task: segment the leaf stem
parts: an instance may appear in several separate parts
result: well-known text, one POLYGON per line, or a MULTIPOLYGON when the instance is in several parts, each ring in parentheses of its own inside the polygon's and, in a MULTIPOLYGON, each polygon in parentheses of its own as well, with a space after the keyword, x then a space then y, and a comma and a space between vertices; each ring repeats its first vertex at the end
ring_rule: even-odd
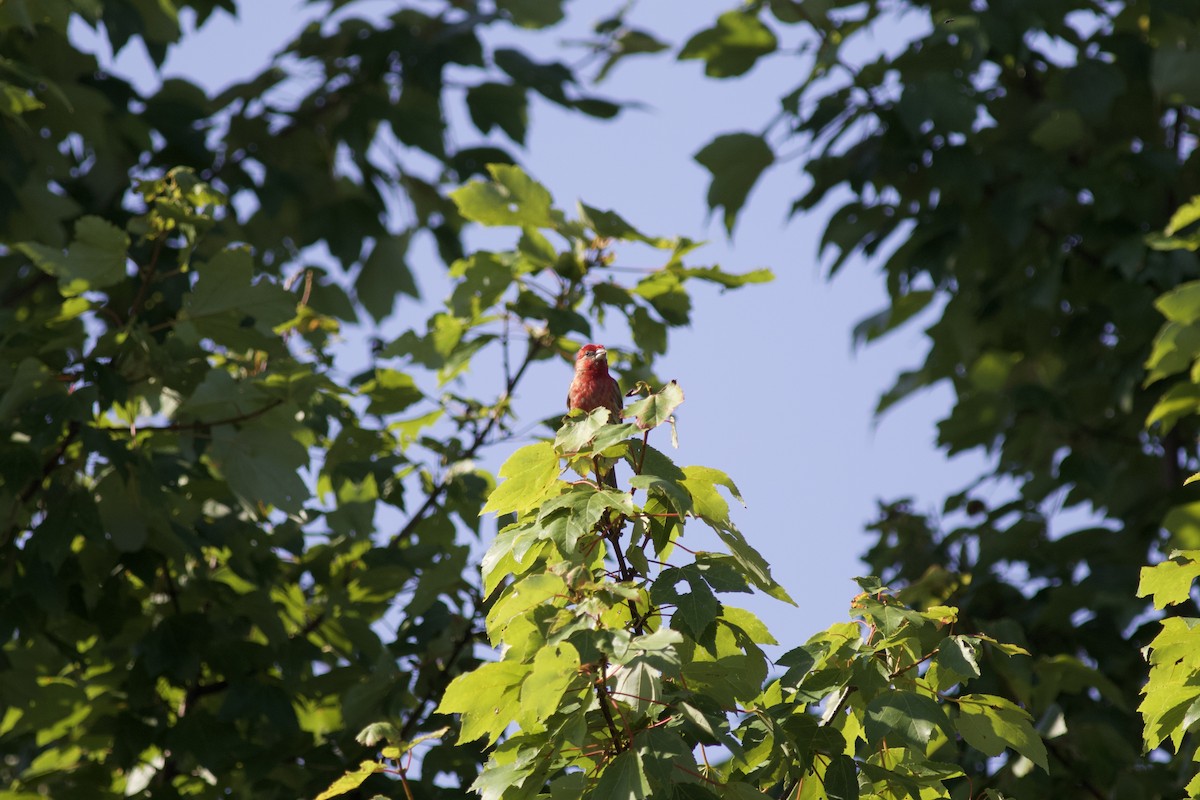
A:
POLYGON ((936 648, 907 666, 898 667, 888 675, 889 682, 905 672, 914 668, 934 657, 939 653, 939 648, 936 648))

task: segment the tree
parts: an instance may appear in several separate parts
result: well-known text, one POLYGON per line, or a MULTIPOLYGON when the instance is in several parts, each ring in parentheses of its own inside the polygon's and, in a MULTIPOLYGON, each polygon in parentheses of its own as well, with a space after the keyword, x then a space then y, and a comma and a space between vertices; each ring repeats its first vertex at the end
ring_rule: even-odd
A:
MULTIPOLYGON (((1046 751, 1027 712, 1002 697, 962 691, 979 674, 978 660, 985 647, 1007 657, 1029 653, 990 637, 953 634, 957 610, 939 605, 919 612, 906 608, 873 578, 859 579, 864 591, 852 603, 857 623, 836 623, 777 661, 787 671, 774 676, 760 645, 778 644, 758 617, 726 601, 727 594, 759 591, 793 603, 731 520, 719 487, 742 499, 734 482, 722 471, 700 466, 679 467, 649 444, 650 435, 684 398, 674 381, 626 410, 630 423, 605 425, 601 411, 567 421, 554 440, 521 448, 500 471, 509 477, 492 495, 484 511, 517 513, 515 521, 501 529, 483 561, 484 587, 494 592, 486 628, 501 657, 453 680, 438 709, 461 714, 460 740, 496 744, 473 788, 486 800, 553 796, 584 798, 685 796, 690 798, 769 797, 945 796, 964 773, 948 761, 962 748, 1000 756, 1006 749, 1046 770, 1046 751), (633 472, 628 493, 608 489, 602 479, 566 482, 559 478, 563 459, 582 474, 600 456, 625 458, 633 472), (686 527, 699 522, 715 531, 728 553, 693 550, 686 527), (729 754, 710 764, 709 747, 729 754)), ((334 784, 321 800, 355 787, 367 775, 406 769, 372 761, 334 784)), ((400 760, 406 749, 401 742, 382 749, 384 759, 400 760)))
MULTIPOLYGON (((568 67, 486 44, 482 32, 501 25, 550 26, 562 16, 558 3, 435 4, 306 30, 273 68, 212 98, 180 80, 143 97, 66 38, 72 17, 102 27, 116 50, 138 36, 158 63, 181 31, 173 4, 53 0, 0 5, 4 106, 0 150, 0 307, 4 316, 0 477, 0 621, 3 775, 16 794, 314 796, 373 751, 352 733, 384 718, 366 741, 422 753, 404 788, 422 796, 458 796, 489 757, 479 745, 438 739, 447 712, 472 713, 450 682, 485 662, 475 648, 489 605, 460 534, 476 527, 495 480, 472 462, 481 449, 514 434, 512 394, 529 370, 570 352, 606 314, 627 319, 634 346, 621 354, 624 374, 651 382, 669 328, 688 323, 687 280, 735 286, 764 278, 684 265, 695 243, 643 235, 617 214, 586 207, 569 216, 495 144, 458 146, 445 121, 450 65, 474 127, 524 141, 528 92, 587 115, 612 116, 620 107, 585 93, 568 67), (416 287, 405 254, 422 237, 433 237, 456 288, 429 321, 380 344, 371 364, 346 378, 330 344, 347 323, 385 320, 416 287), (662 266, 626 285, 606 271, 612 244, 656 250, 662 266), (521 229, 513 247, 467 253, 460 236, 466 220, 521 229), (476 391, 457 380, 483 359, 501 363, 500 391, 476 391), (380 532, 376 509, 394 506, 404 520, 380 532), (327 248, 338 267, 312 267, 308 247, 327 248), (292 62, 317 75, 311 84, 287 83, 292 62)), ((709 200, 731 231, 754 183, 785 145, 803 148, 810 184, 794 211, 837 202, 823 238, 835 273, 857 253, 882 261, 892 304, 856 331, 867 342, 913 319, 931 319, 929 354, 880 401, 881 412, 920 388, 946 380, 957 398, 938 435, 949 453, 981 447, 994 455, 994 469, 945 502, 937 519, 902 501, 884 505, 867 565, 900 595, 868 581, 857 611, 898 638, 859 637, 836 674, 822 671, 834 642, 817 636, 774 685, 791 693, 785 717, 727 718, 718 709, 661 723, 683 742, 757 743, 778 722, 786 734, 753 751, 775 766, 761 770, 743 754, 713 768, 722 783, 787 792, 813 764, 826 771, 803 792, 1046 796, 1179 796, 1192 778, 1194 698, 1172 691, 1170 676, 1196 673, 1178 653, 1182 629, 1137 595, 1141 565, 1170 555, 1140 586, 1175 618, 1198 616, 1187 591, 1195 561, 1196 410, 1185 302, 1171 307, 1151 374, 1144 368, 1163 321, 1152 303, 1200 276, 1194 247, 1160 247, 1169 219, 1199 188, 1196 148, 1200 33, 1188 2, 799 3, 777 0, 728 11, 679 49, 715 79, 748 74, 762 57, 798 59, 805 74, 764 131, 730 131, 695 155, 714 174, 709 200), (837 730, 864 726, 850 753, 825 740, 811 761, 773 749, 807 730, 822 699, 837 730), (860 46, 903 12, 929 19, 903 53, 863 57, 860 46), (917 788, 871 771, 944 760, 917 788), (1051 526, 1059 506, 1084 508, 1096 521, 1066 534, 1051 526), (891 692, 925 698, 923 713, 892 713, 891 692), (934 684, 945 638, 960 680, 934 684), (941 710, 985 695, 973 723, 941 710), (1011 500, 989 505, 984 486, 1010 488, 1011 500), (899 735, 910 760, 883 763, 899 735)), ((596 26, 601 75, 619 59, 665 47, 617 14, 596 26)), ((652 589, 612 585, 612 635, 641 618, 644 589, 663 607, 677 585, 658 579, 652 589)), ((710 624, 752 661, 761 636, 708 606, 710 624)), ((597 705, 582 713, 590 733, 632 743, 597 705)), ((668 626, 639 636, 706 638, 676 610, 668 626)), ((518 529, 543 508, 511 488, 518 529)), ((540 666, 553 679, 575 662, 561 649, 540 666)), ((229 3, 182 2, 200 21, 229 3)), ((359 791, 395 789, 370 768, 359 791)), ((598 760, 636 777, 638 758, 598 760)), ((684 756, 660 738, 647 756, 684 756)), ((668 657, 647 664, 675 681, 668 657)), ((554 490, 574 503, 588 487, 554 490)))
MULTIPOLYGON (((285 69, 276 66, 211 98, 186 81, 170 80, 145 97, 72 44, 67 25, 79 19, 103 32, 117 51, 137 36, 158 63, 181 30, 173 4, 55 2, 0 7, 4 112, 0 135, 0 303, 4 320, 0 476, 0 737, 5 755, 0 771, 12 797, 183 796, 312 797, 366 752, 352 737, 361 726, 385 717, 409 740, 438 728, 430 717, 449 679, 475 663, 484 598, 469 566, 469 536, 495 480, 473 463, 482 448, 515 436, 513 395, 531 369, 572 352, 606 315, 627 320, 634 344, 613 353, 630 378, 651 378, 670 328, 689 323, 688 281, 707 279, 731 288, 767 275, 736 276, 684 264, 694 243, 643 236, 613 213, 585 206, 569 221, 503 149, 453 145, 442 110, 447 67, 457 64, 473 125, 523 141, 528 91, 589 115, 615 115, 618 106, 582 93, 567 69, 509 49, 485 50, 479 32, 487 26, 553 23, 554 8, 502 3, 492 12, 455 2, 428 12, 406 7, 377 25, 354 17, 303 32, 284 54, 310 79, 297 101, 285 69), (433 237, 456 288, 442 307, 347 373, 333 346, 344 326, 389 318, 402 295, 417 294, 405 249, 415 237, 433 237), (512 249, 465 254, 459 237, 464 215, 511 223, 524 231, 512 249), (633 241, 661 253, 660 266, 622 284, 607 269, 610 243, 633 241), (455 380, 484 360, 497 364, 498 388, 455 380), (336 267, 316 268, 308 259, 316 246, 331 252, 336 267), (490 176, 449 197, 448 190, 478 173, 490 176)), ((419 786, 425 796, 454 792, 437 786, 475 780, 480 752, 430 741, 419 786)), ((182 3, 200 22, 225 3, 182 3)))
MULTIPOLYGON (((714 173, 709 200, 732 224, 754 181, 784 144, 805 149, 811 185, 792 207, 796 214, 836 202, 823 238, 835 274, 855 253, 876 259, 884 268, 892 304, 857 328, 856 337, 868 342, 913 319, 928 319, 929 353, 880 400, 880 413, 922 387, 945 381, 955 390, 955 405, 938 425, 938 441, 950 453, 979 448, 993 454, 993 469, 945 501, 937 520, 901 500, 884 505, 866 562, 911 603, 956 605, 968 626, 1020 643, 1033 654, 1033 663, 981 662, 984 687, 1032 711, 1048 741, 1050 771, 1028 771, 966 751, 959 762, 977 791, 988 785, 1017 796, 1180 796, 1192 772, 1185 765, 1197 748, 1192 716, 1181 728, 1173 756, 1158 749, 1161 736, 1142 741, 1136 710, 1147 667, 1138 652, 1159 628, 1151 607, 1136 595, 1139 567, 1171 550, 1196 548, 1195 492, 1183 480, 1198 467, 1193 399, 1164 414, 1159 397, 1188 395, 1174 375, 1148 385, 1144 366, 1160 323, 1154 298, 1200 274, 1194 249, 1155 249, 1153 235, 1200 185, 1196 132, 1200 103, 1200 28, 1185 4, 1152 0, 1123 4, 936 1, 894 4, 760 2, 729 13, 690 40, 680 57, 702 59, 714 78, 744 74, 761 57, 797 58, 777 45, 785 31, 803 29, 803 80, 781 100, 782 111, 765 133, 735 132, 721 137, 695 157, 714 173), (867 42, 904 14, 926 21, 910 45, 895 55, 863 54, 867 42), (1054 530, 1054 516, 1061 508, 1080 508, 1094 520, 1075 531, 1054 530), (985 501, 987 487, 1001 487, 1010 498, 994 505, 985 501)), ((1195 616, 1194 600, 1182 598, 1175 612, 1195 616)))

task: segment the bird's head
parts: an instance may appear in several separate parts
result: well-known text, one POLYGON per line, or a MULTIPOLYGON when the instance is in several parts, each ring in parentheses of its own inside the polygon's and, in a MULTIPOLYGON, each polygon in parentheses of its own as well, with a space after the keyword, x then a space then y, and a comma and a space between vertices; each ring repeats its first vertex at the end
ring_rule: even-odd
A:
POLYGON ((585 344, 579 351, 576 357, 576 368, 593 368, 597 365, 601 365, 607 369, 607 351, 603 346, 595 344, 585 344))

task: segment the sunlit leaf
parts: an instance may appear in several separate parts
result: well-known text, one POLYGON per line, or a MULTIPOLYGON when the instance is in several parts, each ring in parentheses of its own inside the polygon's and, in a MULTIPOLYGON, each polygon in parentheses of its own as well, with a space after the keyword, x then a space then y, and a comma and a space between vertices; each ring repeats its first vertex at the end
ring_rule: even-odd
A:
POLYGON ((383 771, 383 764, 373 761, 363 761, 357 769, 346 773, 333 782, 326 790, 317 796, 314 800, 325 800, 345 794, 358 788, 370 776, 383 771))
POLYGON ((556 490, 560 466, 552 444, 541 442, 524 447, 513 453, 499 470, 500 477, 504 479, 491 494, 481 513, 503 514, 534 507, 556 490))

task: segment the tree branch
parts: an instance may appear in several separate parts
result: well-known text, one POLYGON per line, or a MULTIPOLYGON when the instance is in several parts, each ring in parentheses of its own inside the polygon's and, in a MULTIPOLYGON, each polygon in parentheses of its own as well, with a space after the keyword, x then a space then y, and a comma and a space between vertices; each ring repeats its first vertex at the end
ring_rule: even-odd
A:
POLYGON ((66 450, 79 434, 80 424, 77 420, 72 420, 67 425, 66 433, 59 442, 52 455, 44 462, 40 473, 21 490, 14 505, 9 525, 9 535, 5 544, 11 543, 13 535, 17 532, 15 517, 25 505, 29 503, 44 483, 60 465, 60 461, 64 455, 66 450))
POLYGON ((191 430, 241 422, 250 420, 262 415, 283 403, 282 399, 276 399, 253 411, 239 414, 216 420, 200 421, 185 423, 174 423, 158 426, 140 426, 132 425, 128 427, 112 426, 92 426, 94 430, 104 431, 114 433, 127 433, 134 435, 139 432, 161 432, 191 430))
MULTIPOLYGON (((478 452, 499 423, 504 406, 534 358, 545 346, 540 338, 532 338, 529 342, 527 353, 516 371, 506 382, 505 389, 486 423, 474 436, 470 444, 460 457, 465 460, 473 458, 478 452)), ((424 502, 399 531, 392 536, 389 543, 390 547, 397 546, 399 542, 413 536, 417 527, 427 514, 439 504, 441 497, 450 485, 450 480, 441 480, 434 485, 424 502)))
POLYGON ((607 661, 601 661, 599 674, 596 679, 595 685, 600 707, 610 733, 614 748, 618 753, 629 748, 623 741, 619 730, 612 715, 609 705, 613 702, 607 691, 606 680, 606 673, 607 661))
POLYGON ((476 640, 477 634, 472 625, 474 614, 466 620, 464 630, 455 641, 454 645, 434 679, 429 681, 428 686, 409 716, 400 727, 401 738, 406 741, 410 739, 424 721, 428 712, 428 706, 435 701, 449 683, 450 679, 450 670, 468 644, 476 640))

